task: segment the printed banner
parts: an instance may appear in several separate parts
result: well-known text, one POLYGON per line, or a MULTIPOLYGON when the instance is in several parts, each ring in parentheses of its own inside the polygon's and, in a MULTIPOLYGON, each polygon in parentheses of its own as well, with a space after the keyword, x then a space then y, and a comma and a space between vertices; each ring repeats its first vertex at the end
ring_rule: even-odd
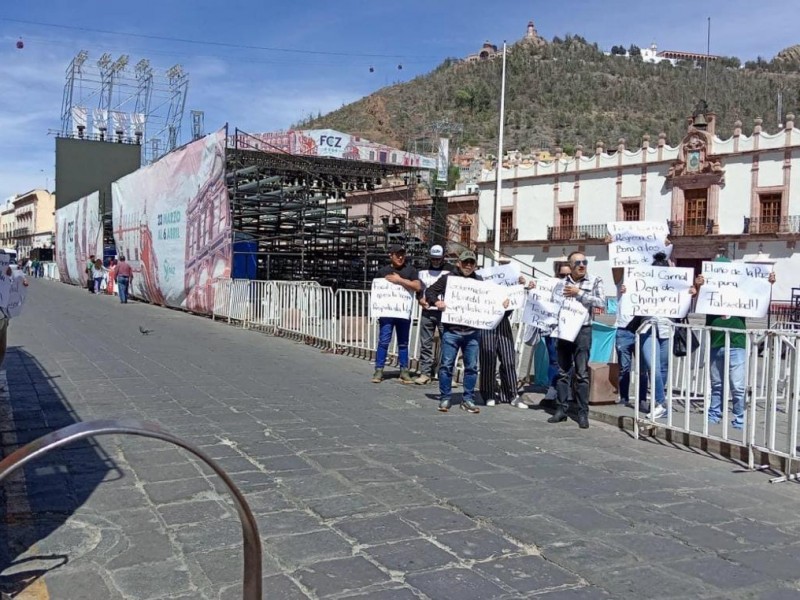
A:
POLYGON ((62 282, 80 286, 86 285, 87 280, 86 266, 90 255, 103 258, 103 231, 100 211, 99 192, 94 192, 67 205, 56 211, 56 234, 55 257, 58 267, 59 277, 62 282))
POLYGON ((694 270, 689 268, 646 266, 633 266, 625 268, 624 283, 626 290, 625 296, 629 299, 634 315, 640 316, 657 317, 683 318, 688 314, 691 303, 690 290, 693 284, 694 270))
POLYGON ((768 312, 771 289, 768 279, 774 265, 736 262, 729 263, 721 262, 702 262, 702 274, 705 281, 698 291, 696 313, 715 315, 764 318, 768 312))
POLYGON ((478 329, 494 329, 506 313, 501 303, 509 296, 506 290, 490 282, 461 277, 452 277, 448 281, 444 300, 446 307, 442 314, 442 322, 455 325, 461 325, 478 329))
MULTIPOLYGON (((417 272, 423 285, 423 292, 432 285, 440 278, 448 275, 449 271, 441 270, 421 270, 417 272)), ((425 310, 439 310, 434 305, 425 310)))
POLYGON ((102 129, 104 132, 108 127, 108 111, 101 109, 97 108, 92 110, 92 133, 95 135, 99 135, 102 129))
POLYGON ((449 154, 449 138, 440 138, 437 160, 437 178, 439 182, 447 182, 448 178, 449 154))
POLYGON ((225 161, 225 130, 221 129, 172 152, 112 184, 114 236, 118 254, 125 256, 134 272, 130 293, 134 296, 156 304, 185 308, 194 312, 209 313, 213 307, 215 282, 231 275, 231 217, 227 190, 224 179, 225 161))
POLYGON ((370 297, 370 316, 373 318, 391 318, 410 319, 413 308, 414 296, 410 291, 398 284, 392 283, 381 277, 373 280, 370 297))
POLYGON ((500 285, 511 286, 518 285, 520 273, 519 267, 515 264, 504 264, 491 267, 485 267, 477 271, 476 274, 482 277, 484 281, 488 281, 500 285))
POLYGON ((636 265, 652 265, 654 253, 663 252, 669 257, 673 246, 664 244, 669 234, 669 229, 666 223, 639 221, 630 221, 628 222, 612 222, 607 225, 612 241, 609 245, 609 259, 612 268, 636 265))

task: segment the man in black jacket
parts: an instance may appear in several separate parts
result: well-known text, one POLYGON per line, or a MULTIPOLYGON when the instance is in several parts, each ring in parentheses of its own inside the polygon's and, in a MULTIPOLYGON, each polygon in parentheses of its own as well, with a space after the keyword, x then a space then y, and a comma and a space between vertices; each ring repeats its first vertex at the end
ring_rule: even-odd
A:
MULTIPOLYGON (((442 353, 439 371, 439 380, 440 400, 438 410, 447 413, 451 404, 452 376, 458 351, 462 352, 464 364, 464 391, 461 409, 476 415, 481 410, 474 404, 474 393, 477 380, 479 345, 479 330, 468 326, 444 324, 442 339, 442 353)), ((426 300, 430 305, 435 306, 441 311, 446 311, 446 304, 443 300, 449 279, 456 277, 465 277, 479 280, 483 279, 475 273, 476 265, 476 255, 470 251, 463 251, 460 255, 456 270, 448 276, 442 277, 425 291, 426 300)))
POLYGON ((416 295, 422 308, 419 328, 420 332, 420 354, 419 367, 420 375, 414 380, 417 385, 425 385, 432 380, 434 372, 434 365, 440 362, 439 356, 434 357, 433 351, 434 343, 434 334, 438 330, 441 341, 443 333, 443 327, 441 321, 441 312, 428 302, 425 296, 424 289, 434 284, 437 280, 453 271, 453 266, 444 261, 444 248, 440 245, 433 245, 430 250, 430 261, 427 269, 419 272, 420 279, 423 284, 423 290, 416 295))

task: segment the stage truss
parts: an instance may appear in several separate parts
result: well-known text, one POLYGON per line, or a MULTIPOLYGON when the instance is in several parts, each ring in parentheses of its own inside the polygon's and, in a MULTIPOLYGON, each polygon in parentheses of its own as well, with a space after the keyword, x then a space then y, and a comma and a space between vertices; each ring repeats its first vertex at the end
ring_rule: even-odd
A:
POLYGON ((412 167, 341 159, 287 154, 276 148, 273 152, 254 148, 255 143, 248 143, 249 135, 237 129, 227 153, 227 179, 231 208, 234 249, 234 265, 248 262, 253 268, 249 275, 256 279, 281 280, 310 280, 340 288, 367 289, 379 266, 386 264, 388 246, 395 242, 404 244, 412 261, 422 264, 430 238, 429 233, 409 222, 408 215, 414 213, 413 201, 419 170, 412 167), (392 214, 376 223, 369 218, 350 219, 347 196, 370 191, 392 177, 405 183, 405 200, 393 203, 392 214))

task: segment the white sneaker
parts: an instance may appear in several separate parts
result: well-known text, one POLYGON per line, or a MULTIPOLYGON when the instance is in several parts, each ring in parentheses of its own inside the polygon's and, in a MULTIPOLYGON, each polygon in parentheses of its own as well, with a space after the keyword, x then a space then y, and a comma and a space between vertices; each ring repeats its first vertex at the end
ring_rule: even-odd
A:
POLYGON ((486 401, 486 406, 494 406, 496 405, 496 401, 493 399, 491 399, 486 401))
POLYGON ((527 409, 530 407, 525 403, 523 402, 521 398, 518 397, 511 401, 510 405, 513 407, 523 409, 527 409))
POLYGON ((659 419, 663 418, 667 416, 667 411, 666 407, 662 405, 658 405, 655 409, 653 416, 654 419, 659 419))

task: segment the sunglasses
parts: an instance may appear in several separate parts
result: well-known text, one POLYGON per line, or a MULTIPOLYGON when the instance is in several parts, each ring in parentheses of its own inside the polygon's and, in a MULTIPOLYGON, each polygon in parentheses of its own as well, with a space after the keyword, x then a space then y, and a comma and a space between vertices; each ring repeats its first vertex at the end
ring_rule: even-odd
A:
POLYGON ((569 275, 565 273, 560 273, 556 276, 559 278, 563 279, 567 277, 569 275))
POLYGON ((476 265, 476 261, 472 260, 464 260, 466 261, 461 261, 461 264, 465 266, 472 266, 476 265))
POLYGON ((573 267, 574 266, 588 266, 588 262, 590 262, 586 259, 582 259, 584 260, 576 260, 572 262, 573 267))

